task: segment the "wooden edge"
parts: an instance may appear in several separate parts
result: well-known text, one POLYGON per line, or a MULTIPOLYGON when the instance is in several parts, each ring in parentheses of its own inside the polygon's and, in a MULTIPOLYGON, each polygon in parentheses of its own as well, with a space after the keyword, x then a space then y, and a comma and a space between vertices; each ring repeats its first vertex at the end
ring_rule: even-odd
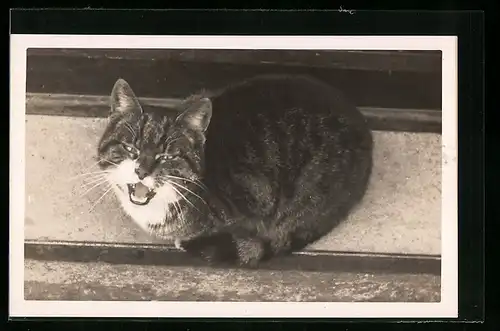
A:
MULTIPOLYGON (((60 94, 26 93, 26 114, 35 115, 48 115, 82 117, 107 117, 109 113, 109 96, 82 95, 60 94)), ((359 107, 360 111, 365 115, 372 130, 385 131, 426 132, 437 133, 441 134, 441 127, 442 115, 440 111, 415 109, 402 109, 359 107)), ((149 105, 171 109, 180 103, 181 99, 144 98, 140 98, 141 102, 149 105)))
POLYGON ((163 60, 187 62, 202 62, 221 63, 296 66, 360 70, 387 71, 430 72, 441 72, 442 60, 441 51, 410 52, 406 51, 338 50, 282 50, 206 49, 98 49, 30 48, 27 53, 28 56, 57 56, 80 57, 91 59, 136 60, 163 60))
MULTIPOLYGON (((51 241, 26 240, 24 245, 25 259, 44 261, 75 262, 101 262, 113 264, 181 266, 208 266, 205 262, 190 256, 170 245, 118 243, 91 242, 51 241)), ((263 264, 259 268, 269 270, 287 270, 341 272, 353 272, 395 274, 403 273, 410 274, 424 274, 441 275, 441 256, 435 255, 398 254, 374 253, 362 253, 306 250, 283 257, 277 258, 263 264)))

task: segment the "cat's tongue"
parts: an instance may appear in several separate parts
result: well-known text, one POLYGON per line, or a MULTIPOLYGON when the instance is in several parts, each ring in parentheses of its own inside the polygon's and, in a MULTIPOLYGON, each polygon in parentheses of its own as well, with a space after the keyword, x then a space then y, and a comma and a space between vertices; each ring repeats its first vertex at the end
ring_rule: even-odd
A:
POLYGON ((146 199, 149 192, 149 188, 140 182, 135 185, 134 196, 140 199, 146 199))

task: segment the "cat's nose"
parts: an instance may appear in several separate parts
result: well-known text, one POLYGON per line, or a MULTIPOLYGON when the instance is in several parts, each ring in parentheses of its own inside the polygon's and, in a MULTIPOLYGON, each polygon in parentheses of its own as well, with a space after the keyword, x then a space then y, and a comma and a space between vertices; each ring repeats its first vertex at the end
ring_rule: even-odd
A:
POLYGON ((140 180, 142 180, 150 174, 147 171, 140 167, 139 167, 135 169, 135 172, 138 176, 140 180))

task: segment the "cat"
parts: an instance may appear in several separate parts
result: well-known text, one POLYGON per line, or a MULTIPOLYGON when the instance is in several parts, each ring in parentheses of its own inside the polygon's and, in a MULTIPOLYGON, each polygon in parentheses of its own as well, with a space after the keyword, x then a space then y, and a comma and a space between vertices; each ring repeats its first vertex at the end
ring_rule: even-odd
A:
POLYGON ((363 198, 371 175, 373 139, 365 118, 338 90, 312 77, 287 75, 265 75, 251 78, 212 93, 205 91, 192 95, 171 110, 141 104, 128 83, 121 78, 116 81, 111 94, 111 108, 107 126, 98 144, 99 165, 105 171, 124 210, 143 230, 156 237, 174 241, 177 247, 208 262, 253 267, 276 256, 288 254, 318 240, 338 225, 363 198))

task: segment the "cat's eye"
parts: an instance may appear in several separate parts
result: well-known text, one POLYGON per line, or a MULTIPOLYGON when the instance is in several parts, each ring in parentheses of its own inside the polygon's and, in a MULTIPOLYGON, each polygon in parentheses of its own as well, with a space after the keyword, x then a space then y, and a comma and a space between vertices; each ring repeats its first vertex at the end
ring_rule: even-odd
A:
POLYGON ((165 154, 157 156, 157 160, 161 163, 163 163, 163 162, 176 159, 179 155, 177 154, 165 154))
POLYGON ((134 150, 131 146, 125 145, 123 145, 124 148, 127 152, 132 153, 134 150))
POLYGON ((122 143, 122 146, 126 152, 128 152, 131 158, 136 158, 138 155, 138 153, 137 149, 132 146, 128 145, 129 144, 122 143))

